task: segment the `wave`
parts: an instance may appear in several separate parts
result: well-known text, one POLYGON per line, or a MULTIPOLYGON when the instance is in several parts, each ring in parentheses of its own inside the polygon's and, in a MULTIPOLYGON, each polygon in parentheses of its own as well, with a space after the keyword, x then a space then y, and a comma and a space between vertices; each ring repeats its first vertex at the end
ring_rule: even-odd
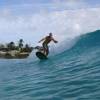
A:
POLYGON ((83 47, 81 48, 87 47, 87 48, 96 46, 100 46, 100 30, 96 30, 98 31, 88 33, 84 35, 81 36, 77 43, 74 47, 74 48, 79 47, 83 47))
POLYGON ((72 40, 74 41, 73 46, 72 44, 70 48, 66 48, 67 44, 64 46, 66 49, 67 50, 63 49, 65 50, 57 55, 59 56, 64 56, 62 57, 67 56, 69 56, 67 55, 72 56, 72 54, 75 55, 75 54, 80 55, 84 53, 86 53, 86 54, 90 52, 95 52, 95 51, 100 49, 100 30, 95 30, 97 31, 87 33, 75 38, 75 39, 72 40))

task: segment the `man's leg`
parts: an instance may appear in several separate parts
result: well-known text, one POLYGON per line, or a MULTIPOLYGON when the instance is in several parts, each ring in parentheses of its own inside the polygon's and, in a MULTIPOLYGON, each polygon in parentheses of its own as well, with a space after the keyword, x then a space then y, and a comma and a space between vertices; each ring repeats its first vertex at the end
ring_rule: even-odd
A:
POLYGON ((46 55, 50 54, 49 53, 49 49, 47 45, 46 51, 46 55))
POLYGON ((46 45, 47 44, 43 43, 43 48, 44 50, 43 51, 45 55, 47 51, 46 49, 46 45))

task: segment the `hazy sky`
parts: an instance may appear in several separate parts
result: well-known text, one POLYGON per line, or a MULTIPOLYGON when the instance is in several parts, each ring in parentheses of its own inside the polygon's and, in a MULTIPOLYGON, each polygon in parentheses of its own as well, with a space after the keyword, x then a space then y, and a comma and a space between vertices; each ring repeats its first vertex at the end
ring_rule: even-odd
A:
POLYGON ((86 32, 93 31, 99 29, 100 25, 100 1, 98 0, 0 0, 0 42, 5 42, 12 41, 10 40, 16 41, 20 38, 22 38, 26 41, 33 44, 36 44, 39 39, 46 35, 50 32, 53 32, 55 37, 59 40, 62 40, 68 38, 72 38, 77 35, 80 35, 86 32))
POLYGON ((0 5, 3 6, 15 5, 18 4, 19 5, 20 4, 24 5, 22 4, 34 4, 32 5, 37 4, 47 4, 50 3, 48 4, 61 3, 71 3, 75 2, 73 3, 77 2, 81 2, 82 4, 82 2, 93 6, 96 5, 100 4, 100 1, 98 0, 0 0, 0 5))
POLYGON ((22 10, 24 14, 25 11, 26 13, 34 11, 35 12, 43 10, 51 11, 54 10, 64 10, 73 9, 86 8, 95 7, 99 7, 100 5, 100 0, 0 0, 0 7, 1 11, 3 9, 12 9, 13 12, 13 10, 15 11, 16 9, 15 15, 17 12, 22 13, 21 12, 22 10), (19 10, 18 12, 17 10, 19 10))

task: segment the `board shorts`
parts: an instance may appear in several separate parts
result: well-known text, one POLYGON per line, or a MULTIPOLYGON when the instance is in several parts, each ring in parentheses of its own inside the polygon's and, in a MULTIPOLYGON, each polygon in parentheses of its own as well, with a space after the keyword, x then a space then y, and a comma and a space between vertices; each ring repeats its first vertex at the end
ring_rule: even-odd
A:
POLYGON ((47 55, 49 53, 49 49, 47 44, 45 43, 43 43, 43 48, 47 51, 47 55))
POLYGON ((48 45, 45 43, 43 43, 43 49, 44 47, 47 51, 48 49, 48 45))

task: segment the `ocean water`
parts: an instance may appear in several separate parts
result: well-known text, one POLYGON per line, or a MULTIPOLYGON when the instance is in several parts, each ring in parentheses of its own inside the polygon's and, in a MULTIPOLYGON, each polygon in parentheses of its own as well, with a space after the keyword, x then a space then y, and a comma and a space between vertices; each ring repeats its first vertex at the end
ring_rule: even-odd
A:
POLYGON ((28 59, 19 60, 14 59, 12 60, 0 59, 0 100, 100 100, 100 31, 96 31, 83 35, 80 36, 77 42, 73 47, 62 52, 58 54, 49 56, 49 59, 44 61, 40 61, 40 60, 33 56, 33 52, 31 55, 28 59))

